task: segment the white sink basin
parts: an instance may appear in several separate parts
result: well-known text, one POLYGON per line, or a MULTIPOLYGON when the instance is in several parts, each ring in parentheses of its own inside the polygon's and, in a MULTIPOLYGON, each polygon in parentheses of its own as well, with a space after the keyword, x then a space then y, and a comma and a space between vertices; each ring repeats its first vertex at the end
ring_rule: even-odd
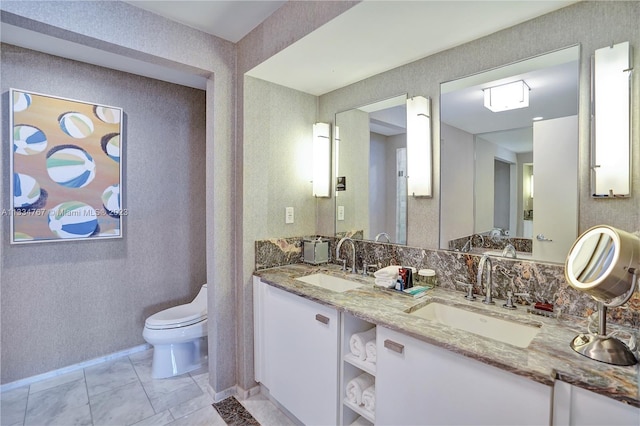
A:
POLYGON ((336 292, 344 292, 358 288, 363 286, 364 284, 321 273, 319 273, 301 277, 296 279, 303 282, 336 292))
POLYGON ((539 327, 519 323, 490 316, 436 302, 432 302, 410 314, 451 327, 472 333, 518 347, 523 348, 528 347, 532 340, 540 331, 539 327))

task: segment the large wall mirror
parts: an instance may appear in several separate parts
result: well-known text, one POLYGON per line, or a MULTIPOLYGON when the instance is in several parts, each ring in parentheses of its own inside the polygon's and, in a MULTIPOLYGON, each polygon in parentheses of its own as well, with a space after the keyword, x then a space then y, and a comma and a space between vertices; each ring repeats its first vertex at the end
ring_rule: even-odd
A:
POLYGON ((402 244, 406 244, 407 193, 406 164, 406 94, 357 108, 337 113, 335 119, 336 127, 334 144, 336 191, 335 232, 339 237, 347 235, 357 238, 402 244))
POLYGON ((481 253, 493 250, 498 252, 508 244, 515 245, 518 257, 559 263, 564 261, 578 230, 578 98, 580 46, 573 46, 485 72, 441 84, 440 101, 441 135, 441 189, 440 248, 481 253))

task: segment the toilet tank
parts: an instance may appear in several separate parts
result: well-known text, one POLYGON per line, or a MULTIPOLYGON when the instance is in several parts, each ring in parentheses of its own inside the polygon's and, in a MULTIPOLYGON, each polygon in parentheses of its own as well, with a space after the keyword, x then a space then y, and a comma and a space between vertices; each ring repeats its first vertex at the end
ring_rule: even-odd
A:
POLYGON ((197 295, 191 303, 191 305, 197 305, 201 309, 206 312, 207 310, 207 284, 204 284, 197 295))

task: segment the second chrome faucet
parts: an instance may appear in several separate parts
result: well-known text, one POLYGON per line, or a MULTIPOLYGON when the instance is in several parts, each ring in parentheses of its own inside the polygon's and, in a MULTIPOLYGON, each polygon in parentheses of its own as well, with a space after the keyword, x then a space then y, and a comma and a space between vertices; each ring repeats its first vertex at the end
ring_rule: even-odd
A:
POLYGON ((490 257, 487 255, 483 255, 479 262, 478 266, 477 281, 478 286, 482 289, 483 285, 483 271, 485 274, 485 298, 483 299, 483 303, 488 304, 494 304, 492 297, 492 265, 490 257))

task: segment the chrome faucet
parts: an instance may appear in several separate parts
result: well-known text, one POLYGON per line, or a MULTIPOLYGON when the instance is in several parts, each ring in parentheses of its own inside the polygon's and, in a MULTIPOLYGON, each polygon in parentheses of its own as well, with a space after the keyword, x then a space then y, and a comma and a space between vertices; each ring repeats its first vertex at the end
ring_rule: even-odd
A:
POLYGON ((488 264, 487 269, 485 274, 486 278, 486 284, 485 297, 482 303, 489 304, 494 304, 492 297, 492 265, 490 257, 487 255, 483 255, 478 265, 477 283, 481 289, 483 287, 482 283, 483 273, 485 268, 485 264, 488 264))
POLYGON ((517 258, 515 247, 511 244, 507 244, 504 248, 501 255, 502 257, 506 257, 517 258))
MULTIPOLYGON (((357 272, 356 264, 355 245, 354 241, 351 238, 344 236, 338 243, 336 247, 336 260, 340 261, 340 248, 344 242, 351 242, 352 250, 352 257, 353 261, 351 273, 356 274, 357 272)), ((343 262, 343 270, 347 271, 346 270, 346 264, 347 260, 345 259, 343 262)))
POLYGON ((485 244, 484 238, 482 234, 472 234, 464 245, 461 250, 463 252, 467 252, 467 253, 473 250, 473 241, 474 237, 478 237, 480 240, 480 246, 478 247, 484 247, 484 242, 485 244))
POLYGON ((381 239, 384 238, 388 241, 385 242, 389 243, 391 242, 388 234, 384 232, 380 232, 382 233, 377 234, 375 238, 375 242, 380 242, 381 239))

